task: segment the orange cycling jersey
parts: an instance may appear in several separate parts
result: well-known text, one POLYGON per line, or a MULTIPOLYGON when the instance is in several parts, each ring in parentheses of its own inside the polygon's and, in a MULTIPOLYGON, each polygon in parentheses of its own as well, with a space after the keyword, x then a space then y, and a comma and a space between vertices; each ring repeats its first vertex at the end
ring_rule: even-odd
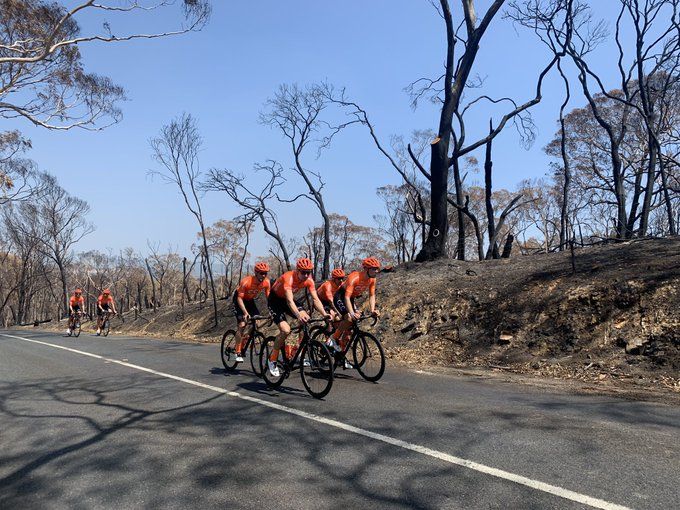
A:
POLYGON ((97 300, 98 305, 103 306, 103 305, 112 304, 114 303, 114 299, 110 294, 108 298, 106 298, 102 295, 100 295, 97 300))
POLYGON ((261 283, 253 274, 242 279, 237 290, 237 295, 243 300, 253 300, 259 295, 262 290, 264 290, 266 296, 269 296, 271 287, 269 279, 265 278, 261 283))
POLYGON ((317 288, 317 292, 318 296, 322 302, 331 303, 333 302, 333 296, 341 286, 341 283, 337 283, 332 280, 328 280, 317 288))
POLYGON ((70 297, 70 306, 73 307, 77 306, 84 307, 84 299, 81 295, 81 297, 77 297, 74 295, 70 297))
POLYGON ((285 290, 291 290, 294 294, 304 288, 314 291, 315 287, 313 280, 309 277, 304 280, 297 279, 296 271, 288 271, 276 280, 272 287, 273 292, 280 298, 285 298, 285 290))
POLYGON ((367 273, 363 271, 354 271, 347 276, 347 280, 341 285, 345 290, 345 295, 346 295, 352 298, 360 296, 368 289, 370 296, 375 296, 376 279, 368 277, 367 273))

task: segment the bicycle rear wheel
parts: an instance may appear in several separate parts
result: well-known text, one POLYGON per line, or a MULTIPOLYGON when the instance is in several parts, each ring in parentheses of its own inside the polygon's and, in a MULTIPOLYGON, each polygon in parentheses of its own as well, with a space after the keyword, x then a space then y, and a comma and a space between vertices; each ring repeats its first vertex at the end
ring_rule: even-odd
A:
POLYGON ((356 335, 352 348, 354 362, 354 366, 362 377, 368 381, 375 382, 381 378, 385 369, 385 358, 384 351, 380 342, 372 334, 365 332, 361 332, 356 335))
POLYGON ((301 354, 300 365, 301 377, 303 384, 307 390, 313 397, 321 399, 328 394, 331 389, 333 382, 333 371, 334 361, 328 349, 323 343, 316 340, 311 340, 305 346, 301 354))
POLYGON ((79 337, 81 330, 81 324, 80 320, 76 320, 75 324, 74 324, 72 332, 75 337, 79 337))
POLYGON ((237 365, 235 348, 236 346, 236 332, 233 330, 227 330, 223 335, 221 343, 220 353, 222 362, 225 369, 230 370, 235 369, 237 365))
POLYGON ((264 340, 260 353, 260 365, 262 368, 262 377, 267 385, 272 388, 278 388, 282 384, 287 372, 283 358, 283 349, 280 350, 276 364, 279 370, 279 376, 277 377, 273 376, 270 372, 267 365, 270 355, 277 337, 271 336, 264 340))
POLYGON ((257 332, 253 334, 250 344, 249 352, 251 365, 253 371, 258 377, 262 376, 263 367, 261 363, 260 355, 262 347, 265 341, 264 336, 262 333, 257 332))
POLYGON ((102 330, 101 332, 104 337, 107 337, 109 333, 110 329, 110 319, 107 317, 104 321, 103 325, 102 326, 102 330))

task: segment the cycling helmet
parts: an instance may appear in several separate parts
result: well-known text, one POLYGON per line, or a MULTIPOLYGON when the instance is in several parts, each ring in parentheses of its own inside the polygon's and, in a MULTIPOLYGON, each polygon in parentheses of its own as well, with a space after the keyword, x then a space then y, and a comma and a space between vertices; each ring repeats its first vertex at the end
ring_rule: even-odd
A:
POLYGON ((265 273, 270 271, 270 266, 265 262, 258 262, 254 267, 255 271, 261 272, 265 273))
POLYGON ((110 294, 110 290, 111 289, 107 288, 103 290, 102 294, 110 294))
POLYGON ((312 271, 313 269, 313 264, 311 260, 307 258, 299 258, 296 264, 296 268, 299 270, 308 271, 312 271))
POLYGON ((369 257, 369 258, 364 259, 362 263, 362 266, 367 269, 372 268, 379 269, 380 267, 380 263, 377 259, 373 257, 369 257))
POLYGON ((332 271, 331 276, 333 278, 344 278, 346 275, 343 269, 337 268, 332 271))

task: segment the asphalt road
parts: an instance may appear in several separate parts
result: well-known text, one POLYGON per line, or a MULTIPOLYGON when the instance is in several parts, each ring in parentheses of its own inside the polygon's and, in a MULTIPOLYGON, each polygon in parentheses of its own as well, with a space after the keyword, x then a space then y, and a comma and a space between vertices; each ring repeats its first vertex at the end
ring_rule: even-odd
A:
POLYGON ((84 333, 77 339, 36 331, 0 331, 0 508, 341 508, 498 508, 680 508, 680 408, 601 397, 576 396, 475 378, 421 374, 388 366, 385 377, 376 385, 362 381, 354 371, 340 371, 330 394, 322 401, 310 398, 295 373, 279 391, 271 391, 247 370, 226 374, 221 365, 218 346, 115 336, 100 338, 84 333))

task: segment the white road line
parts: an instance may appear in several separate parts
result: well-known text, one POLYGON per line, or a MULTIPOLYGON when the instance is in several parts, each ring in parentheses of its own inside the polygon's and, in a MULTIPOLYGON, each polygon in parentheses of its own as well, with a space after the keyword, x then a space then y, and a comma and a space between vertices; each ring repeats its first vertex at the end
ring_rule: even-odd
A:
POLYGON ((101 360, 188 384, 291 414, 326 425, 431 457, 439 460, 522 485, 569 500, 603 510, 630 510, 622 506, 509 472, 418 445, 321 416, 254 397, 159 371, 122 361, 59 345, 32 339, 6 334, 0 334, 3 336, 59 349, 101 360))

